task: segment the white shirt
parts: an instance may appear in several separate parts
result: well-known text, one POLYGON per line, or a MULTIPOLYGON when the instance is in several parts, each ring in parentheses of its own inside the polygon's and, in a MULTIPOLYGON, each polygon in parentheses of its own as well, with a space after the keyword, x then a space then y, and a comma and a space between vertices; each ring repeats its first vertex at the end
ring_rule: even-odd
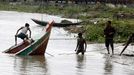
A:
POLYGON ((28 28, 27 27, 23 27, 21 30, 21 33, 26 34, 28 30, 28 28))

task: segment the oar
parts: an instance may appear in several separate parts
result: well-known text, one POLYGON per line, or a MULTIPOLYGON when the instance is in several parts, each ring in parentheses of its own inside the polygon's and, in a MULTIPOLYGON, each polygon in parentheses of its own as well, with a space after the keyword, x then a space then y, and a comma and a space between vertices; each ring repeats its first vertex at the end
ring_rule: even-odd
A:
POLYGON ((133 36, 130 36, 130 37, 122 51, 121 50, 120 57, 122 54, 128 46, 132 41, 133 40, 133 36))
POLYGON ((122 54, 131 42, 128 42, 121 52, 120 55, 121 57, 122 54))

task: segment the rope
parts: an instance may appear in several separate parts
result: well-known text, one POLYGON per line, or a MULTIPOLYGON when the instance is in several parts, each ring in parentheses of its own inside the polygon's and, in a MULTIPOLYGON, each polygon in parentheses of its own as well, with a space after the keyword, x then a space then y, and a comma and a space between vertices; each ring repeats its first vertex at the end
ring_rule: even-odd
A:
POLYGON ((76 40, 76 38, 52 38, 49 40, 76 40))
POLYGON ((44 52, 47 54, 53 57, 55 56, 47 52, 44 52))
MULTIPOLYGON (((90 52, 92 52, 104 50, 107 48, 102 48, 102 49, 90 51, 86 51, 85 53, 90 52)), ((58 55, 64 55, 64 54, 68 55, 73 54, 77 54, 75 53, 62 53, 58 55)), ((123 45, 119 45, 119 46, 114 47, 116 48, 123 45)))
MULTIPOLYGON (((86 52, 90 52, 101 51, 106 49, 107 48, 102 48, 102 49, 90 51, 86 51, 86 52)), ((120 46, 123 46, 121 45, 117 46, 113 48, 116 48, 120 46)))

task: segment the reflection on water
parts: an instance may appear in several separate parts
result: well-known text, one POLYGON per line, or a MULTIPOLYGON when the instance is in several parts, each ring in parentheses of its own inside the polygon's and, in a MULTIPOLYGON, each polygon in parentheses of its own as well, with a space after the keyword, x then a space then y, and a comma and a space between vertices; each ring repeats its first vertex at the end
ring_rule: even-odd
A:
POLYGON ((26 57, 15 57, 14 64, 14 70, 16 70, 17 74, 18 75, 50 75, 49 72, 47 62, 45 58, 46 57, 40 56, 28 56, 26 57))
POLYGON ((113 64, 111 60, 112 60, 110 56, 108 55, 105 60, 105 61, 104 65, 105 63, 104 68, 104 72, 105 70, 104 75, 112 75, 113 71, 112 73, 113 69, 113 64))
POLYGON ((83 75, 85 65, 84 60, 85 60, 85 56, 83 55, 76 55, 77 65, 76 64, 77 72, 76 74, 79 75, 83 75))

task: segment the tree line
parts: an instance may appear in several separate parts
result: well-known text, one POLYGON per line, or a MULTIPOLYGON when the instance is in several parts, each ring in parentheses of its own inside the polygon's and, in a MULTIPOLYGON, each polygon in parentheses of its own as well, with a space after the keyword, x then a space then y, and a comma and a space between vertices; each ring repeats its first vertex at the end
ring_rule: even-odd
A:
POLYGON ((79 4, 86 3, 84 4, 95 3, 99 2, 102 3, 106 3, 119 4, 133 4, 134 2, 134 0, 0 0, 0 2, 51 2, 52 1, 56 3, 67 3, 65 4, 72 3, 79 4))

